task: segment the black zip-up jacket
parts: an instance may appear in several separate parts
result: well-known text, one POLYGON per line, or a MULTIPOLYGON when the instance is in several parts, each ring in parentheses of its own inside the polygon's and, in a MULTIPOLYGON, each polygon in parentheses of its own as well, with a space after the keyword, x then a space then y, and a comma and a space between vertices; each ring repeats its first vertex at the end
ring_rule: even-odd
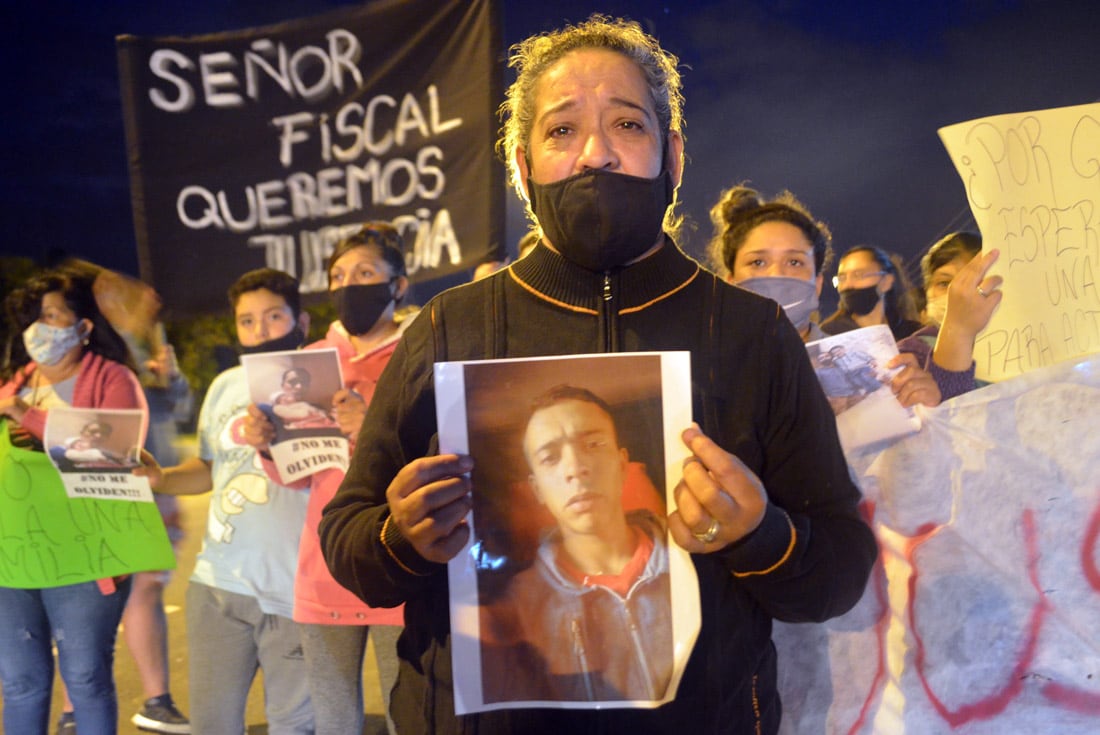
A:
POLYGON ((852 482, 837 437, 834 416, 819 386, 798 335, 776 303, 722 282, 669 243, 635 265, 601 274, 581 269, 542 245, 510 267, 484 280, 446 291, 431 301, 408 329, 377 386, 343 486, 325 510, 320 526, 322 550, 336 579, 373 606, 405 605, 406 627, 399 644, 400 670, 390 710, 400 732, 417 734, 662 733, 774 733, 781 713, 776 688, 776 654, 770 639, 772 620, 821 621, 845 612, 859 600, 878 551, 872 534, 857 512, 860 493, 852 482), (403 465, 437 450, 432 366, 434 362, 587 353, 690 350, 692 358, 693 416, 708 436, 741 459, 762 481, 770 500, 762 525, 747 537, 716 553, 692 556, 700 583, 701 631, 674 701, 655 710, 504 710, 456 717, 454 713, 446 567, 423 560, 405 539, 380 538, 388 512, 385 490, 403 465))

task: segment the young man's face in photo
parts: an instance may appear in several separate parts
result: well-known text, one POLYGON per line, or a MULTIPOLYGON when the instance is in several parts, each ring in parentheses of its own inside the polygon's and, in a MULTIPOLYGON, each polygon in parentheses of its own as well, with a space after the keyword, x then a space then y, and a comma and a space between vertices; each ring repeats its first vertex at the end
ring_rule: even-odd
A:
POLYGON ((598 534, 604 519, 622 515, 621 497, 624 474, 629 458, 626 450, 618 446, 614 425, 611 418, 596 404, 586 401, 571 399, 537 410, 528 423, 524 438, 524 451, 531 471, 529 482, 539 501, 547 507, 564 534, 598 534))
POLYGON ((243 347, 254 347, 289 334, 295 327, 296 321, 291 308, 283 297, 265 288, 261 288, 240 294, 234 312, 238 340, 243 347))

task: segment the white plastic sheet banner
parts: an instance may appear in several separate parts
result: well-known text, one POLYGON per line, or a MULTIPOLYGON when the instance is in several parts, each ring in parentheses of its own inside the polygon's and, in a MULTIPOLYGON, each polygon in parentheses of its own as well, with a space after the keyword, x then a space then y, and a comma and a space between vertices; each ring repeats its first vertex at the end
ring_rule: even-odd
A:
POLYGON ((964 395, 922 414, 922 430, 881 451, 848 455, 865 493, 867 509, 881 546, 880 560, 861 602, 846 615, 822 625, 776 625, 784 733, 1002 735, 1006 733, 1100 733, 1100 438, 1100 355, 1041 369, 964 395))

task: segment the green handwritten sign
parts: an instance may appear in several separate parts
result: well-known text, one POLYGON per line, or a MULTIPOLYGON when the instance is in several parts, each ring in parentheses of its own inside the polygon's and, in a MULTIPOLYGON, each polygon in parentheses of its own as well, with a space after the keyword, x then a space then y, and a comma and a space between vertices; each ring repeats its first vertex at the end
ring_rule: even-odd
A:
POLYGON ((10 444, 7 421, 0 423, 0 586, 15 588, 46 588, 78 583, 142 571, 171 569, 175 567, 175 558, 162 520, 154 502, 68 498, 58 472, 44 453, 21 449, 10 444))

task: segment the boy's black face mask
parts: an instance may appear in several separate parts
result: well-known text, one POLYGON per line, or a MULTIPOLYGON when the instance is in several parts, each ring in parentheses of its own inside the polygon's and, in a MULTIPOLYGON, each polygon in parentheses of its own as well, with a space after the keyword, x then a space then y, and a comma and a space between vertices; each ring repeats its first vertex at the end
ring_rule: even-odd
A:
POLYGON ((300 327, 296 326, 284 336, 266 341, 258 345, 252 346, 241 346, 240 350, 242 354, 257 354, 271 352, 296 350, 301 347, 305 341, 305 336, 300 327))

